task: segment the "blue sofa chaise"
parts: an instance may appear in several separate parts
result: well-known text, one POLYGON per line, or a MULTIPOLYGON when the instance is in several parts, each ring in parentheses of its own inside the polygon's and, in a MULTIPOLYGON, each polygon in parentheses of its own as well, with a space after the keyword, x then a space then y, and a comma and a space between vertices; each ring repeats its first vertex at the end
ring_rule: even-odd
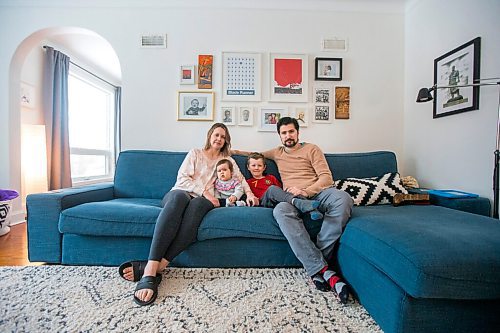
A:
MULTIPOLYGON (((500 332, 500 221, 488 217, 433 205, 410 205, 395 207, 388 205, 354 207, 352 216, 339 242, 336 258, 342 274, 361 303, 385 332, 500 332)), ((177 171, 186 154, 181 152, 143 151, 123 151, 119 156, 113 183, 58 190, 46 193, 29 195, 27 199, 29 260, 70 265, 117 265, 127 260, 147 258, 156 218, 161 210, 160 203, 162 198, 175 182, 177 171)), ((186 267, 297 267, 301 266, 278 227, 269 208, 255 207, 216 208, 206 215, 199 229, 197 241, 177 257, 172 265, 186 267)), ((389 172, 397 172, 396 156, 391 152, 382 151, 365 153, 325 154, 335 179, 376 177, 389 172)), ((322 222, 306 219, 305 224, 312 239, 316 237, 322 222)), ((234 156, 246 178, 245 158, 241 156, 234 156)), ((274 161, 268 161, 268 172, 280 177, 274 161)))

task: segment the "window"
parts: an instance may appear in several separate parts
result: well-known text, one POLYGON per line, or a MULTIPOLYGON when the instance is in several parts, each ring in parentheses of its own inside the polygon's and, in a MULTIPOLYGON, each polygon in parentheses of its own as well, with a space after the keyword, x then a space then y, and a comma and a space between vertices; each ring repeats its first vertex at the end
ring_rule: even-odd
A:
POLYGON ((115 161, 115 91, 114 87, 71 64, 68 79, 68 112, 70 157, 72 180, 74 185, 100 181, 109 180, 113 177, 115 161))

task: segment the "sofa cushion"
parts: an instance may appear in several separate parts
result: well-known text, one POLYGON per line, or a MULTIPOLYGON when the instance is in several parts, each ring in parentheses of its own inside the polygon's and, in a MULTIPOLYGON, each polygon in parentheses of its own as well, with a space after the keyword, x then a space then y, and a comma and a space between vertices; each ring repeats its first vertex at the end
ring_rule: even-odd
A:
MULTIPOLYGON (((214 209, 208 212, 198 230, 198 240, 201 241, 210 239, 235 237, 286 240, 273 216, 271 208, 257 207, 224 207, 214 209)), ((315 238, 321 227, 322 221, 312 221, 309 216, 305 216, 304 223, 312 238, 315 238)))
POLYGON ((117 163, 114 181, 114 195, 118 198, 147 198, 162 199, 165 194, 172 188, 176 181, 178 170, 184 159, 187 153, 183 152, 143 151, 137 151, 131 150, 120 153, 117 163))
POLYGON ((375 206, 355 207, 351 218, 340 241, 341 246, 348 246, 367 262, 385 274, 406 292, 416 298, 491 299, 500 297, 500 224, 497 220, 477 215, 436 206, 405 206, 395 207, 387 205, 375 206))
POLYGON ((156 199, 128 198, 121 198, 107 201, 86 203, 63 210, 60 217, 59 224, 59 229, 61 233, 66 233, 83 235, 106 236, 127 236, 150 237, 152 236, 157 217, 161 211, 160 200, 156 199))
POLYGON ((402 184, 399 173, 388 173, 380 177, 360 178, 348 178, 336 181, 335 183, 335 187, 346 192, 353 198, 354 205, 359 206, 364 206, 378 204, 385 204, 392 203, 394 196, 398 193, 408 193, 402 184))

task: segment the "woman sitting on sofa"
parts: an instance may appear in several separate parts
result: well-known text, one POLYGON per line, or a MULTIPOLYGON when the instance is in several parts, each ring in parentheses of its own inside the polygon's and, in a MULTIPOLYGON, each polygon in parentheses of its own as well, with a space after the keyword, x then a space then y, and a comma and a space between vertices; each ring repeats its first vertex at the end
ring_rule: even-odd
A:
POLYGON ((129 281, 139 281, 135 289, 134 300, 138 305, 148 305, 154 302, 157 296, 158 285, 161 281, 161 273, 175 257, 196 240, 198 228, 205 214, 212 209, 220 206, 219 201, 206 189, 211 187, 215 179, 215 167, 218 161, 225 158, 232 162, 236 177, 241 180, 244 191, 247 196, 247 204, 251 206, 258 205, 258 200, 253 194, 240 171, 235 161, 229 156, 230 152, 231 139, 227 127, 221 123, 215 123, 208 132, 205 147, 201 149, 194 149, 190 150, 179 169, 175 185, 165 196, 162 201, 163 208, 157 219, 150 249, 148 261, 130 261, 122 264, 119 269, 120 276, 129 281))

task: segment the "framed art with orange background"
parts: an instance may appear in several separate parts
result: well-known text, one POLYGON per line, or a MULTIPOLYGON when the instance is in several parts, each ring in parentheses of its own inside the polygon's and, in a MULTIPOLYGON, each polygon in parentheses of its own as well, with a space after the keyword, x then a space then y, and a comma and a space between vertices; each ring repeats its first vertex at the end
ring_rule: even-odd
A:
POLYGON ((198 89, 212 89, 212 85, 213 63, 213 55, 198 55, 198 89))

